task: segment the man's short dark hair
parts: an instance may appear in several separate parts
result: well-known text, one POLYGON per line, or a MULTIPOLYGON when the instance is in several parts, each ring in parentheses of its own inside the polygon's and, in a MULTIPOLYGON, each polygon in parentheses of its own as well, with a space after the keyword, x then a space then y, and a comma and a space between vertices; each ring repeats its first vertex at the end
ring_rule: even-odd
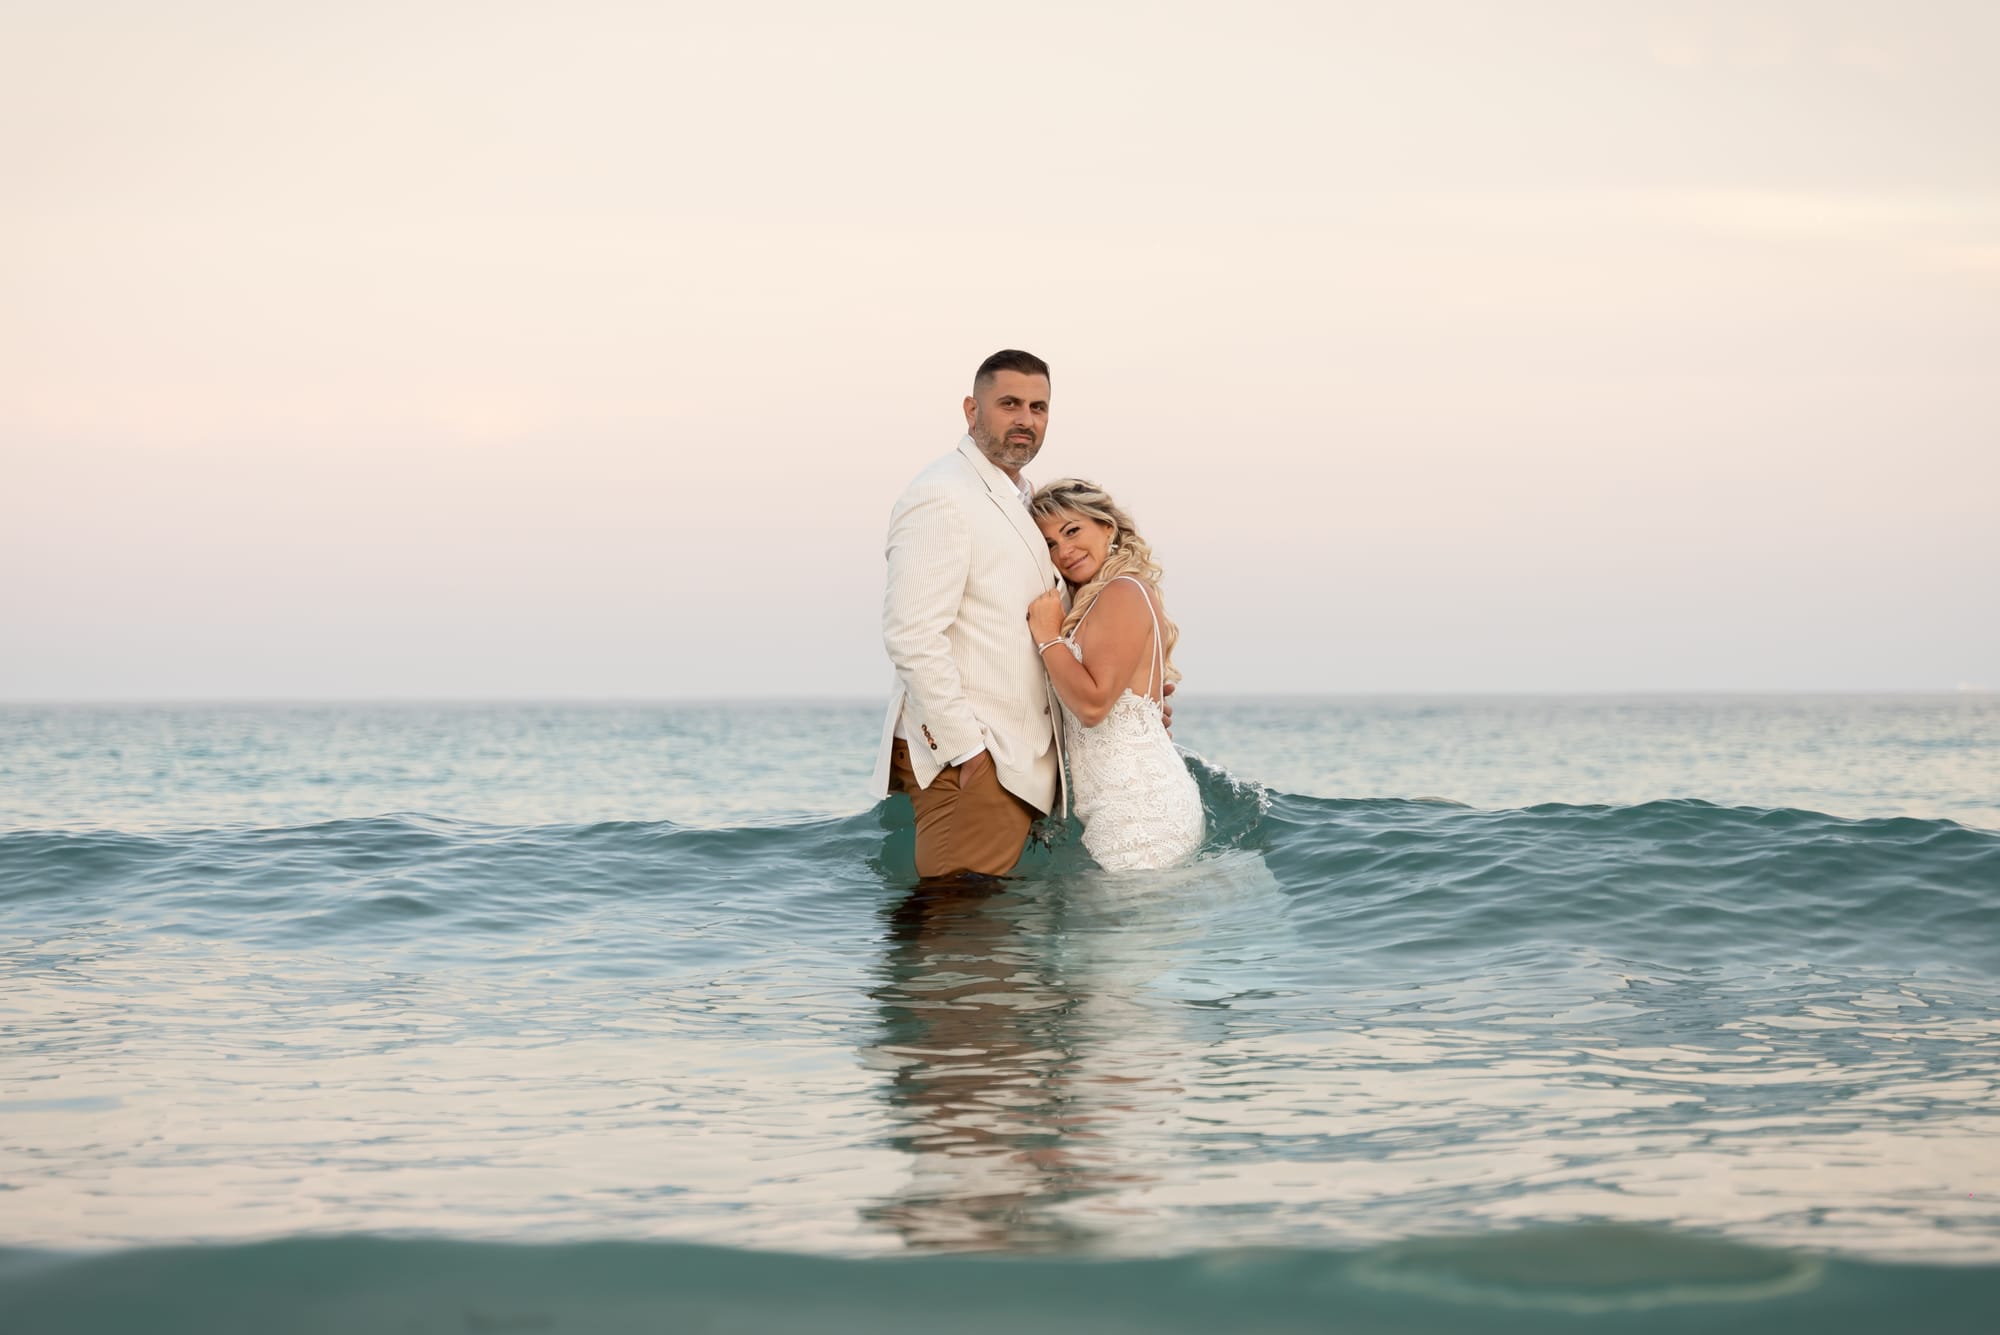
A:
POLYGON ((1030 353, 1016 349, 1004 349, 986 358, 979 366, 973 384, 975 395, 992 381, 1000 371, 1011 371, 1026 375, 1051 378, 1047 363, 1030 353))

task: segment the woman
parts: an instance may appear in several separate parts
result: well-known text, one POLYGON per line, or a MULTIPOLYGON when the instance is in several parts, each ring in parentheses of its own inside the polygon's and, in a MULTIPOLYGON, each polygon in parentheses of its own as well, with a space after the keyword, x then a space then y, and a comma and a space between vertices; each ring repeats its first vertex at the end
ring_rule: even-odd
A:
POLYGON ((1039 489, 1030 505, 1057 569, 1073 591, 1068 615, 1053 590, 1034 600, 1028 611, 1029 628, 1053 685, 1066 708, 1065 740, 1073 804, 1084 825, 1084 846, 1103 867, 1122 870, 1166 867, 1184 861, 1198 849, 1204 834, 1203 813, 1196 784, 1164 728, 1160 707, 1166 681, 1180 678, 1169 657, 1179 632, 1164 613, 1158 587, 1161 571, 1129 516, 1099 487, 1079 479, 1063 479, 1039 489))

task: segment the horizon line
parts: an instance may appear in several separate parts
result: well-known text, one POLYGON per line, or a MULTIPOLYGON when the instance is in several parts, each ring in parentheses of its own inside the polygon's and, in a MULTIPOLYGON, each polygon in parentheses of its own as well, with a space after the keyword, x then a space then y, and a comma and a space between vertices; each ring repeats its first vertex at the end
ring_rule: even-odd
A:
MULTIPOLYGON (((181 706, 570 706, 805 705, 882 706, 885 698, 879 694, 659 695, 387 695, 178 695, 36 696, 0 698, 0 707, 181 706)), ((1201 700, 1223 702, 1388 699, 1521 699, 1800 698, 1908 697, 1955 698, 2000 694, 2000 688, 1963 684, 1953 687, 1664 687, 1567 689, 1517 688, 1422 690, 1229 691, 1200 694, 1201 700)))

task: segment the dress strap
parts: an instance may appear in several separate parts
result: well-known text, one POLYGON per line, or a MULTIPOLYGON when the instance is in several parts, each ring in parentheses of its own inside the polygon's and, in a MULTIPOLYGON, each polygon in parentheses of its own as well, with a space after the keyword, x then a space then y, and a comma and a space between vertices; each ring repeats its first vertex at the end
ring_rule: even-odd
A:
MULTIPOLYGON (((1150 697, 1157 703, 1163 701, 1164 675, 1161 629, 1157 612, 1154 608, 1152 596, 1145 583, 1133 575, 1125 574, 1114 578, 1111 583, 1128 580, 1141 588, 1153 625, 1154 651, 1151 671, 1149 675, 1150 697)), ((1078 631, 1097 605, 1094 600, 1092 607, 1086 611, 1077 626, 1078 631)))

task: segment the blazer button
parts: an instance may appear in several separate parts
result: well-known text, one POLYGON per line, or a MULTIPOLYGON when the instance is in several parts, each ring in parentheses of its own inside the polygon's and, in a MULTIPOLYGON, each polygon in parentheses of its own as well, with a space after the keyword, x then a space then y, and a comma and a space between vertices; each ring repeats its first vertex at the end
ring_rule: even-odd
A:
POLYGON ((927 725, 920 725, 920 729, 923 733, 929 747, 933 751, 937 750, 938 746, 927 725))

